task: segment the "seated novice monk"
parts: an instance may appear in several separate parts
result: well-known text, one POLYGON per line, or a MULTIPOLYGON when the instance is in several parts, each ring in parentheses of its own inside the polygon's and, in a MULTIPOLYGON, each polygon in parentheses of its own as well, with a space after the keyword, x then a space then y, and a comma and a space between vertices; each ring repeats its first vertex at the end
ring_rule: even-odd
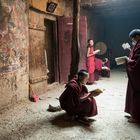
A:
POLYGON ((88 93, 88 91, 85 85, 87 83, 89 76, 88 72, 85 70, 80 70, 78 73, 78 78, 73 79, 66 85, 66 89, 64 91, 61 95, 59 99, 61 108, 66 111, 68 115, 77 117, 78 118, 85 119, 85 117, 89 117, 97 115, 97 107, 95 99, 91 96, 95 96, 96 93, 90 92, 92 93, 88 93))
POLYGON ((103 77, 110 77, 110 60, 109 62, 108 58, 104 58, 103 61, 101 73, 102 78, 103 77))

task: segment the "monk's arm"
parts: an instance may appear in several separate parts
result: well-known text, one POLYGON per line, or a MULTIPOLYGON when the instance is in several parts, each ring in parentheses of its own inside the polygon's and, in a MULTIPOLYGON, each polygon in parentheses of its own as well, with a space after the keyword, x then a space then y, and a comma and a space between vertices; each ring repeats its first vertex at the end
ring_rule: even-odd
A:
POLYGON ((140 60, 140 48, 138 48, 132 59, 129 59, 128 57, 127 63, 133 67, 137 67, 138 64, 139 66, 139 60, 140 62, 139 58, 140 60))
POLYGON ((90 93, 89 93, 85 96, 80 98, 80 102, 82 102, 86 100, 90 97, 90 93))
POLYGON ((87 57, 90 57, 94 55, 93 52, 91 55, 90 52, 90 48, 88 46, 87 51, 87 57))
POLYGON ((101 51, 99 50, 93 51, 93 53, 90 53, 90 48, 88 48, 87 51, 87 57, 90 57, 95 55, 99 53, 101 51))
POLYGON ((94 96, 94 97, 99 95, 99 94, 103 92, 103 91, 97 88, 97 89, 91 91, 87 93, 87 95, 81 98, 80 99, 81 103, 82 102, 88 99, 89 98, 94 96))

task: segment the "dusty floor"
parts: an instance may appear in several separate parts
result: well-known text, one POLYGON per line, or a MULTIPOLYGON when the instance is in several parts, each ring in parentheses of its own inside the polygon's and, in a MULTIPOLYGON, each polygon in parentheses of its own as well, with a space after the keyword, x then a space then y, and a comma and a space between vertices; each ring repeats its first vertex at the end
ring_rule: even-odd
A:
POLYGON ((58 105, 58 101, 57 99, 65 87, 61 84, 58 88, 54 88, 47 93, 42 96, 46 99, 38 101, 40 102, 35 103, 27 101, 26 103, 22 103, 17 106, 13 107, 9 110, 4 110, 0 116, 0 140, 140 140, 140 125, 132 124, 128 123, 124 115, 127 115, 122 111, 124 110, 125 96, 127 81, 126 73, 123 71, 112 71, 111 78, 103 78, 96 82, 96 84, 88 86, 89 90, 98 87, 105 90, 103 94, 99 95, 96 99, 98 107, 98 115, 95 117, 96 121, 89 127, 74 121, 67 121, 63 119, 65 114, 63 111, 59 112, 48 112, 47 109, 49 104, 58 105))

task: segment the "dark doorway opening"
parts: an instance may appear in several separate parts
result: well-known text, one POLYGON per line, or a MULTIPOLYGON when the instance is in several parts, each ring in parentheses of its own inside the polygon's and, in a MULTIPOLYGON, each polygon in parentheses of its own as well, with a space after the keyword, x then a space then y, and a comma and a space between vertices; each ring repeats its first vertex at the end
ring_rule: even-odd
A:
POLYGON ((48 84, 51 84, 58 81, 58 61, 57 57, 58 59, 57 47, 57 43, 55 42, 57 42, 56 38, 57 40, 56 33, 56 22, 51 20, 45 19, 44 22, 45 27, 46 25, 45 38, 45 43, 46 55, 46 59, 48 72, 47 76, 48 74, 48 81, 47 79, 48 84))

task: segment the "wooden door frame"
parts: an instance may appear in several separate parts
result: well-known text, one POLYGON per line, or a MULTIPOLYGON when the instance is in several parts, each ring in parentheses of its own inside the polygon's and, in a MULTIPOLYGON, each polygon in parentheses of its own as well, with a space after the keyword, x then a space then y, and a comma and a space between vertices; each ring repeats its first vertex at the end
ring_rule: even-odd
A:
POLYGON ((52 23, 53 29, 52 33, 53 37, 53 42, 54 40, 53 44, 55 47, 54 57, 55 55, 54 60, 54 62, 53 62, 55 66, 54 68, 55 78, 55 82, 59 82, 59 74, 60 76, 59 71, 59 60, 58 56, 59 58, 58 49, 58 44, 57 46, 58 42, 57 25, 57 21, 52 20, 45 18, 44 20, 44 24, 45 26, 45 21, 48 21, 52 23))

